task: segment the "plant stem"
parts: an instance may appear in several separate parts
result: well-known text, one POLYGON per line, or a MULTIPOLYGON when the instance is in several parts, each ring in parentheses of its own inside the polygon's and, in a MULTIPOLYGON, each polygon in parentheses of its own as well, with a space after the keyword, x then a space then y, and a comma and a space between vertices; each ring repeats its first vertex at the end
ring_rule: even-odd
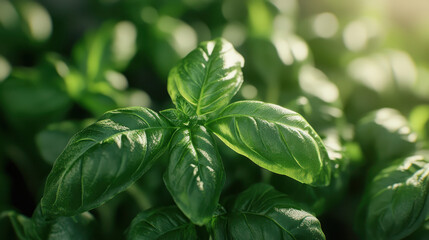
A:
POLYGON ((132 185, 132 186, 127 189, 127 192, 134 198, 137 203, 137 204, 141 210, 146 210, 152 207, 152 205, 150 202, 150 201, 144 192, 135 184, 132 185))

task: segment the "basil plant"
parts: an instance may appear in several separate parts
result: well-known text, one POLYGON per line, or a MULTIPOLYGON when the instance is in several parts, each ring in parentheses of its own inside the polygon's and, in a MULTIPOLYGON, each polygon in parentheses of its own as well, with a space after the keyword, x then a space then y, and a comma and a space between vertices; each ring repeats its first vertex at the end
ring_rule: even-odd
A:
MULTIPOLYGON (((77 215, 86 211, 96 208, 126 189, 143 175, 161 155, 167 152, 169 161, 164 177, 165 184, 181 213, 192 223, 201 226, 209 224, 218 210, 218 204, 225 178, 225 173, 222 161, 216 145, 215 136, 236 152, 245 156, 261 167, 275 173, 288 176, 300 182, 314 186, 325 186, 329 184, 330 178, 329 158, 322 140, 304 118, 297 113, 279 106, 257 101, 249 101, 229 102, 241 87, 243 80, 242 68, 244 64, 244 58, 224 38, 201 43, 170 71, 168 79, 168 92, 176 108, 164 110, 159 113, 143 107, 132 107, 119 109, 107 112, 97 121, 75 135, 55 162, 47 179, 43 197, 40 204, 42 213, 49 218, 77 215)), ((272 212, 277 216, 286 213, 272 212)))

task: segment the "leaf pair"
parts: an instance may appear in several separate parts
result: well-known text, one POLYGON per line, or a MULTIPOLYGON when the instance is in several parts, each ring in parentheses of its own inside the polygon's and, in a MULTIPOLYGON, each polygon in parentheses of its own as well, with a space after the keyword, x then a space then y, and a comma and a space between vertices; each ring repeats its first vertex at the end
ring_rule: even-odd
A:
POLYGON ((160 155, 169 148, 169 165, 164 177, 165 183, 177 205, 192 222, 199 225, 208 224, 216 208, 225 179, 224 169, 215 142, 213 133, 235 151, 249 158, 258 165, 276 173, 286 175, 306 184, 325 185, 329 183, 330 172, 328 155, 321 139, 311 127, 299 114, 276 105, 253 101, 237 102, 227 106, 229 102, 241 85, 243 59, 234 49, 231 44, 221 39, 216 40, 203 43, 186 57, 170 72, 168 91, 177 108, 162 111, 160 116, 151 110, 143 108, 129 108, 108 112, 95 123, 74 136, 62 154, 58 157, 48 178, 42 202, 42 209, 45 214, 52 216, 73 215, 99 206, 129 186, 146 172, 160 155))
MULTIPOLYGON (((277 191, 271 186, 263 184, 257 184, 244 191, 237 197, 228 214, 224 210, 214 217, 210 224, 209 229, 211 229, 213 239, 217 240, 224 239, 321 239, 326 239, 321 229, 320 222, 312 215, 304 210, 285 195, 277 191)), ((175 207, 167 207, 165 208, 151 209, 140 214, 133 220, 127 234, 127 239, 131 240, 136 239, 198 239, 195 226, 187 220, 179 210, 175 207)))

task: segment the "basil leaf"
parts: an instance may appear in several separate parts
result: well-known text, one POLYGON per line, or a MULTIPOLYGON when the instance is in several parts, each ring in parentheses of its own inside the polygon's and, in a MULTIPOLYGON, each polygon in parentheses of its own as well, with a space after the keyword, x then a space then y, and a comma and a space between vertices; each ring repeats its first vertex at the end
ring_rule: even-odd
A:
POLYGON ((58 74, 51 68, 55 68, 47 63, 33 69, 16 69, 9 78, 2 82, 0 89, 0 107, 2 108, 4 116, 10 125, 14 127, 17 132, 24 134, 32 134, 49 123, 57 121, 65 116, 71 105, 71 100, 64 89, 64 83, 58 74))
POLYGON ((427 219, 423 225, 412 234, 406 238, 404 239, 409 240, 427 240, 427 238, 429 235, 429 219, 427 219))
POLYGON ((360 120, 356 128, 356 138, 361 146, 364 153, 368 159, 381 163, 395 159, 406 155, 414 151, 416 146, 417 135, 413 132, 411 130, 405 117, 401 115, 401 113, 394 109, 387 108, 383 108, 368 114, 360 120))
POLYGON ((245 156, 258 165, 271 171, 279 174, 286 175, 300 182, 313 185, 328 185, 330 180, 329 158, 323 142, 317 134, 305 120, 299 114, 276 105, 255 101, 242 101, 231 104, 221 112, 217 119, 211 120, 206 124, 207 128, 214 132, 222 141, 236 152, 245 156))
POLYGON ((101 80, 102 82, 105 78, 104 74, 108 69, 123 70, 135 54, 136 50, 136 28, 133 23, 126 21, 122 21, 117 23, 108 22, 102 25, 97 31, 87 34, 73 49, 72 53, 76 64, 85 77, 87 81, 91 82, 101 80), (124 32, 127 33, 125 38, 124 32))
POLYGON ((93 239, 93 227, 94 219, 92 215, 86 212, 72 217, 61 217, 50 220, 45 219, 41 213, 39 206, 32 217, 32 219, 13 211, 8 212, 7 214, 11 222, 17 236, 21 240, 67 240, 78 239, 85 240, 93 239))
POLYGON ((134 218, 128 230, 127 237, 128 240, 148 239, 174 239, 181 240, 179 239, 188 240, 197 239, 197 236, 195 228, 177 207, 170 206, 172 207, 167 207, 155 209, 151 209, 143 212, 134 218))
POLYGON ((367 188, 362 202, 360 208, 358 226, 367 239, 402 239, 413 232, 422 225, 425 220, 429 215, 429 160, 428 155, 421 155, 417 154, 406 158, 400 159, 392 165, 379 172, 367 188))
POLYGON ((10 211, 8 212, 2 213, 1 217, 5 216, 9 217, 16 235, 19 240, 25 240, 32 239, 28 236, 28 232, 30 232, 32 227, 33 227, 31 219, 14 211, 10 211))
POLYGON ((165 172, 164 179, 166 185, 177 205, 192 222, 199 225, 203 225, 210 221, 217 206, 222 188, 225 180, 224 170, 222 162, 214 141, 212 137, 202 125, 191 129, 181 129, 176 132, 171 141, 170 160, 167 171, 165 172))
MULTIPOLYGON (((235 201, 230 212, 226 218, 222 215, 220 221, 214 221, 215 225, 214 228, 226 229, 228 237, 226 239, 318 239, 325 239, 320 223, 317 218, 312 215, 301 208, 284 194, 277 191, 271 186, 264 184, 256 184, 251 187, 240 194, 235 201)), ((222 233, 213 236, 222 236, 222 233)))
POLYGON ((196 124, 198 119, 194 116, 191 116, 187 115, 181 111, 180 111, 176 109, 167 109, 160 112, 172 125, 180 127, 180 126, 184 127, 193 126, 196 124))
POLYGON ((176 106, 179 97, 182 97, 192 105, 197 115, 203 115, 211 113, 227 105, 231 99, 236 93, 240 87, 243 81, 241 69, 244 64, 244 60, 242 56, 236 52, 231 43, 220 38, 215 40, 201 43, 198 48, 194 50, 183 59, 170 71, 168 79, 168 91, 172 99, 176 106))
POLYGON ((309 185, 298 182, 288 177, 280 175, 272 175, 269 182, 278 190, 288 195, 293 200, 301 204, 305 204, 317 217, 330 209, 335 207, 343 198, 345 194, 351 174, 352 164, 348 156, 342 153, 342 148, 340 144, 340 139, 335 131, 331 130, 332 131, 324 133, 328 134, 324 141, 328 151, 330 159, 329 163, 331 167, 331 180, 329 186, 317 187, 309 186, 309 185))
POLYGON ((78 133, 72 138, 65 149, 55 162, 52 170, 48 176, 41 204, 43 212, 49 216, 71 216, 97 207, 124 190, 145 173, 151 166, 155 159, 159 157, 166 149, 174 128, 170 127, 167 121, 151 110, 139 107, 114 110, 105 114, 97 122, 78 133))
POLYGON ((51 124, 43 130, 36 135, 36 143, 38 147, 40 153, 44 160, 52 166, 54 162, 58 157, 66 146, 71 137, 79 131, 94 122, 92 119, 81 121, 65 121, 51 124))

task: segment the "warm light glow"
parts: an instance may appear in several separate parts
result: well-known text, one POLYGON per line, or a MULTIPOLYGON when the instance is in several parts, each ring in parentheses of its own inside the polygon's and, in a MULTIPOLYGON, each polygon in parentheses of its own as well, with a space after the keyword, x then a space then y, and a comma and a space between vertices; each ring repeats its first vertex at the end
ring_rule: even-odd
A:
POLYGON ((388 108, 384 108, 382 109, 381 109, 376 112, 375 121, 378 124, 382 125, 387 128, 390 132, 401 131, 403 132, 401 133, 407 134, 411 132, 407 126, 407 121, 397 110, 388 108), (400 129, 404 127, 404 125, 407 129, 400 129))
POLYGON ((359 82, 367 87, 376 91, 380 92, 387 88, 389 84, 391 77, 387 60, 381 56, 377 55, 372 58, 359 58, 352 61, 349 65, 347 69, 348 74, 355 80, 359 82))
POLYGON ((338 24, 339 26, 338 20, 334 14, 327 12, 326 13, 322 13, 317 15, 314 19, 313 24, 313 30, 316 35, 323 38, 328 38, 333 37, 336 33, 338 29, 338 24))
POLYGON ((1 55, 0 56, 0 82, 1 82, 6 79, 9 75, 12 69, 11 70, 11 66, 7 60, 1 55))
POLYGON ((354 51, 355 52, 363 50, 367 46, 368 36, 369 38, 367 29, 363 23, 363 22, 359 21, 355 21, 347 25, 343 33, 343 40, 345 45, 350 51, 354 51))
POLYGON ((248 99, 255 99, 258 93, 258 91, 256 87, 252 85, 248 84, 244 85, 243 85, 241 89, 241 93, 243 97, 243 98, 248 99))
POLYGON ((240 46, 245 40, 246 38, 247 33, 246 32, 245 26, 244 26, 238 22, 234 23, 227 24, 223 31, 222 36, 223 37, 229 41, 236 47, 240 46))
POLYGON ((415 65, 412 59, 407 53, 399 51, 393 51, 389 53, 390 58, 391 66, 394 78, 399 88, 408 89, 412 88, 415 83, 417 74, 415 65))
POLYGON ((135 90, 131 92, 129 98, 129 106, 135 106, 150 107, 151 105, 151 99, 149 95, 145 92, 140 90, 135 90))
POLYGON ((59 61, 59 60, 55 62, 55 66, 56 70, 61 77, 65 78, 69 73, 69 69, 67 65, 62 61, 59 61))
POLYGON ((130 59, 134 55, 136 51, 136 47, 137 31, 135 25, 130 22, 126 21, 122 21, 115 25, 113 36, 114 38, 112 46, 112 50, 117 61, 121 62, 122 61, 126 61, 130 59))
POLYGON ((306 59, 308 56, 308 47, 306 43, 300 39, 298 38, 291 38, 290 41, 290 45, 292 53, 294 56, 298 61, 302 61, 306 59))
POLYGON ((293 34, 295 30, 295 26, 294 23, 291 18, 285 15, 277 15, 274 19, 273 25, 274 27, 275 35, 279 35, 283 37, 287 37, 288 36, 292 33, 293 34))
POLYGON ((293 58, 289 43, 283 38, 273 38, 273 43, 276 48, 278 55, 281 61, 286 65, 290 65, 294 63, 294 58, 293 58))
POLYGON ((122 74, 118 72, 111 70, 109 70, 105 72, 105 77, 108 82, 115 88, 119 90, 124 90, 128 87, 128 83, 126 77, 122 74))
POLYGON ((162 16, 158 22, 158 26, 160 30, 166 33, 170 33, 172 36, 170 43, 174 49, 179 55, 180 57, 184 57, 192 50, 197 46, 197 35, 194 29, 184 22, 167 16, 162 16))
POLYGON ((282 13, 295 12, 297 8, 297 4, 298 5, 296 0, 270 0, 274 6, 276 6, 278 10, 282 13))
POLYGON ((305 92, 315 96, 321 99, 326 102, 333 102, 337 100, 339 96, 338 88, 333 83, 329 81, 325 74, 319 70, 309 65, 306 65, 301 68, 299 75, 299 83, 301 87, 305 92))
POLYGON ((52 24, 51 19, 47 11, 43 7, 38 4, 34 2, 26 2, 22 7, 23 16, 27 23, 30 31, 31 36, 38 41, 43 41, 47 39, 50 35, 52 30, 52 24))

